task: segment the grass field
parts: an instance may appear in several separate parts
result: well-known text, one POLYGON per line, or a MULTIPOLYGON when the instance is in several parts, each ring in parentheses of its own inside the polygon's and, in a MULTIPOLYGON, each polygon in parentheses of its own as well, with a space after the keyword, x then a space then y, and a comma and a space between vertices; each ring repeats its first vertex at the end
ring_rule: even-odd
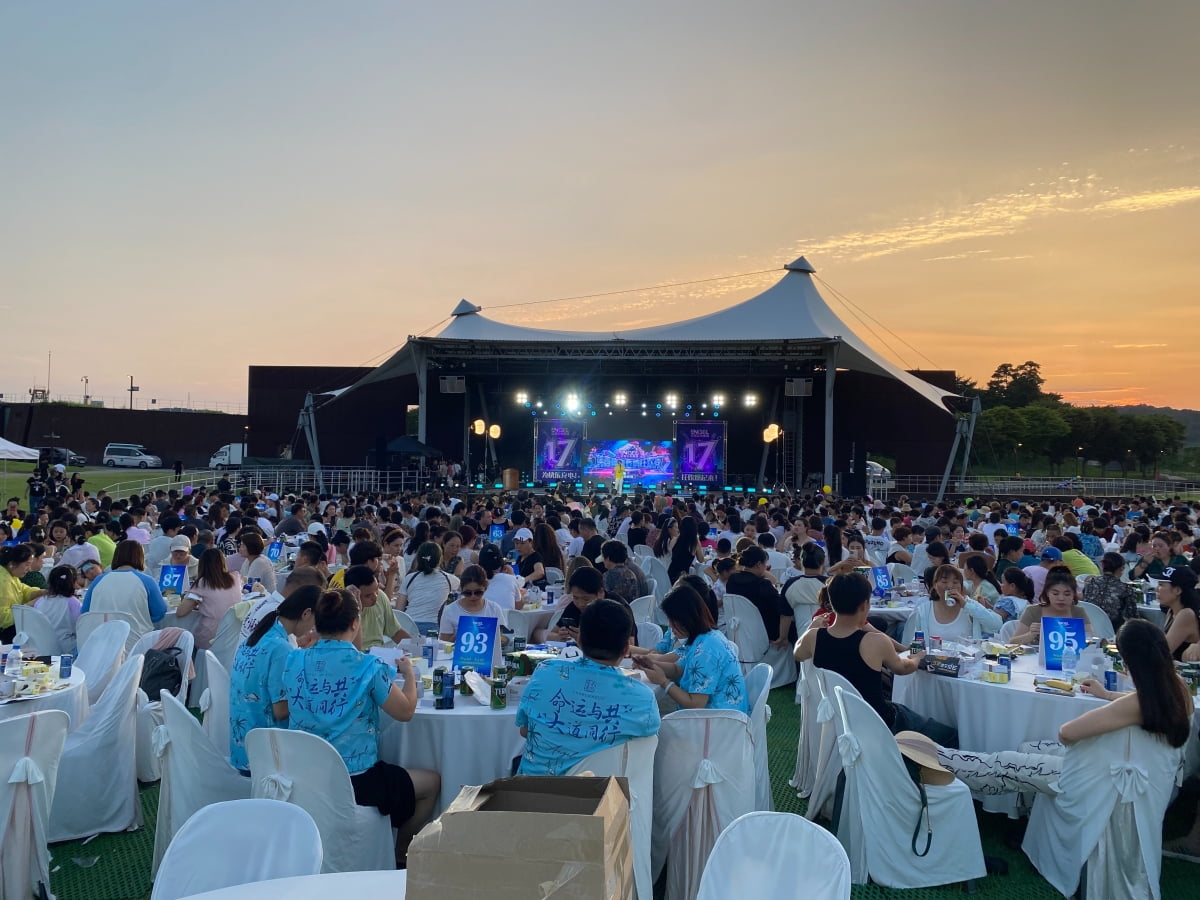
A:
MULTIPOLYGON (((166 483, 173 479, 173 472, 169 469, 153 469, 109 468, 101 466, 78 469, 86 483, 84 488, 93 494, 100 490, 112 490, 113 486, 124 486, 120 496, 127 496, 144 483, 151 485, 166 483)), ((27 509, 26 482, 32 473, 33 467, 30 463, 9 461, 6 474, 0 463, 0 500, 6 501, 11 497, 19 498, 22 509, 27 509)), ((76 470, 68 469, 68 477, 76 470)))

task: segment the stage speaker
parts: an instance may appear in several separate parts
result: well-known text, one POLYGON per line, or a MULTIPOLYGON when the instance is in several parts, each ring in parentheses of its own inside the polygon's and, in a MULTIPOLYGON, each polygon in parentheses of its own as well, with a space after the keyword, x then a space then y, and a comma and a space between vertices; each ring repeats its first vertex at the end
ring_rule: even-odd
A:
POLYGON ((465 376, 440 376, 439 379, 441 393, 446 394, 461 394, 465 393, 466 387, 466 381, 465 376))
POLYGON ((866 454, 865 442, 857 441, 852 444, 852 472, 848 472, 843 476, 842 489, 843 496, 850 497, 861 497, 867 493, 866 454))
POLYGON ((785 381, 785 396, 790 397, 812 397, 813 378, 787 378, 785 381))

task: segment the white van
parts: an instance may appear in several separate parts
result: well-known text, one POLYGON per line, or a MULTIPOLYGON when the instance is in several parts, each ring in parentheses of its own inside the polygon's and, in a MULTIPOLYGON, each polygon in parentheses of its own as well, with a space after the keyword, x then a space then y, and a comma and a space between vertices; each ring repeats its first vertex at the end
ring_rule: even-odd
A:
POLYGON ((212 454, 209 461, 209 468, 219 470, 229 469, 241 466, 244 458, 244 444, 225 444, 212 454))
POLYGON ((162 464, 161 458, 146 452, 144 445, 123 443, 109 443, 105 448, 102 461, 105 466, 114 467, 160 468, 162 464))

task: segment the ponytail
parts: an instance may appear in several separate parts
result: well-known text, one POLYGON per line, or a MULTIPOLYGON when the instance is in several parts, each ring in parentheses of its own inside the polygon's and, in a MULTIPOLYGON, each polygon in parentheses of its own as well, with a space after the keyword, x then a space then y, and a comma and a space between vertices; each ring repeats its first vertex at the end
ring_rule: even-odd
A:
POLYGON ((278 619, 299 620, 305 611, 313 610, 322 594, 322 589, 316 585, 308 584, 297 588, 282 601, 277 608, 267 613, 258 623, 246 641, 247 646, 256 646, 259 641, 273 626, 278 619))

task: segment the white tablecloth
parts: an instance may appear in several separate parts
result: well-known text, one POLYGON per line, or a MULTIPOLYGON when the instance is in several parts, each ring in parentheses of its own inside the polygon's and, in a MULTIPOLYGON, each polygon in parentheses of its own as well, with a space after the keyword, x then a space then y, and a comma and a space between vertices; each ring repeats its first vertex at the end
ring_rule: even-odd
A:
POLYGON ((1157 603, 1151 604, 1138 604, 1137 608, 1140 616, 1145 619, 1157 625, 1161 628, 1165 625, 1166 615, 1157 603))
MULTIPOLYGON (((505 710, 495 710, 481 704, 471 696, 455 695, 455 707, 451 710, 436 710, 432 693, 426 690, 410 722, 397 722, 384 713, 380 718, 379 755, 381 760, 410 768, 430 769, 439 772, 441 779, 441 793, 434 811, 435 817, 457 797, 463 785, 479 785, 511 775, 512 760, 523 753, 525 741, 515 724, 517 703, 511 699, 505 710)), ((450 668, 450 658, 440 653, 436 665, 450 668)), ((428 676, 431 670, 422 661, 418 671, 428 676)))
MULTIPOLYGON (((42 710, 59 709, 65 711, 70 717, 69 730, 73 730, 83 723, 90 711, 85 672, 74 666, 67 688, 37 695, 29 699, 0 702, 0 721, 42 710)), ((58 664, 56 657, 53 664, 56 669, 58 664)))
MULTIPOLYGON (((907 605, 902 605, 896 607, 880 606, 872 605, 869 615, 870 617, 883 619, 889 623, 905 623, 913 612, 913 606, 907 605)), ((906 598, 899 603, 905 604, 906 601, 914 598, 906 598)))
POLYGON ((193 895, 185 900, 274 900, 281 897, 290 900, 327 900, 332 897, 345 897, 357 900, 374 900, 381 897, 390 900, 402 900, 406 892, 406 871, 360 871, 358 872, 334 873, 278 879, 241 885, 193 895))

